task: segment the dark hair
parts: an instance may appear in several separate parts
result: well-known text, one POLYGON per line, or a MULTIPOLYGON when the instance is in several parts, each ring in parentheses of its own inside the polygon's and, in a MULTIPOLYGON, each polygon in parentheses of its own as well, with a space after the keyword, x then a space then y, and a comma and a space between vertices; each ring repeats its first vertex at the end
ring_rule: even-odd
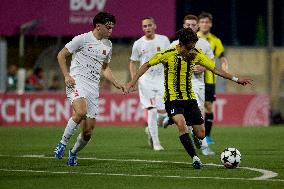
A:
POLYGON ((213 17, 212 14, 211 14, 207 12, 203 12, 198 16, 198 20, 205 18, 207 18, 212 22, 213 21, 213 17))
POLYGON ((93 19, 93 26, 96 27, 96 24, 107 24, 109 23, 116 24, 116 21, 115 16, 112 15, 112 14, 105 12, 99 12, 93 19))
POLYGON ((198 21, 198 17, 194 15, 189 14, 185 16, 183 20, 184 23, 186 20, 194 20, 198 21))
POLYGON ((198 40, 198 38, 195 32, 190 28, 183 28, 177 31, 177 36, 179 40, 179 42, 183 44, 184 45, 186 45, 192 43, 196 43, 198 40))
POLYGON ((144 17, 143 16, 142 21, 147 20, 147 19, 152 20, 153 23, 155 23, 155 21, 153 17, 147 16, 149 17, 144 17))

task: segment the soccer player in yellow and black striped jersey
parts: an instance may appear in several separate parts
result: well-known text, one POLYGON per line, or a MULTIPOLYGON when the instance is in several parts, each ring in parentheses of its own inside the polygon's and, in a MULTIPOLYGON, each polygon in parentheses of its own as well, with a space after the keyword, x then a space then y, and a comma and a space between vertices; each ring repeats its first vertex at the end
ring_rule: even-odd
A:
MULTIPOLYGON (((228 62, 225 56, 224 55, 224 48, 222 43, 220 39, 211 33, 210 32, 212 25, 213 16, 209 13, 204 12, 199 15, 198 18, 199 31, 197 33, 198 37, 199 37, 208 41, 214 54, 214 58, 216 59, 220 59, 221 67, 222 70, 227 71, 228 69, 228 62)), ((212 144, 213 142, 210 135, 213 123, 214 116, 213 113, 213 103, 216 99, 215 89, 215 85, 217 77, 209 70, 207 69, 204 74, 205 88, 205 104, 204 102, 205 108, 205 131, 206 139, 208 144, 212 144)))
POLYGON ((199 64, 212 71, 216 74, 228 79, 232 80, 240 84, 245 85, 251 83, 251 79, 240 78, 234 77, 230 74, 222 70, 215 67, 214 61, 209 58, 199 49, 194 47, 198 39, 197 35, 189 28, 183 28, 177 32, 179 43, 178 45, 158 53, 152 58, 141 66, 134 77, 127 85, 125 89, 127 93, 134 88, 139 78, 152 66, 162 63, 164 66, 164 80, 165 92, 164 96, 166 109, 170 120, 177 125, 180 135, 179 137, 182 144, 187 152, 193 160, 193 167, 197 169, 201 168, 202 164, 200 160, 197 156, 195 150, 188 133, 188 129, 187 125, 192 125, 194 134, 200 139, 204 139, 205 134, 204 122, 200 111, 198 107, 194 91, 193 92, 191 80, 194 65, 199 64))

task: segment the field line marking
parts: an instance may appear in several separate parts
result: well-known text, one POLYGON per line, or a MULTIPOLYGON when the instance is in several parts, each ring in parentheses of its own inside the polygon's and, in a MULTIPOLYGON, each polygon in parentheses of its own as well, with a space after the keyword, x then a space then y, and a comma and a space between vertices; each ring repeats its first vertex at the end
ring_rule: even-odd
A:
MULTIPOLYGON (((172 178, 176 177, 179 178, 198 178, 225 179, 229 179, 250 180, 273 180, 274 177, 278 176, 278 173, 273 172, 273 171, 262 169, 247 167, 238 167, 241 169, 245 169, 257 172, 260 172, 262 175, 258 177, 250 178, 232 178, 212 177, 191 177, 171 176, 159 176, 159 174, 158 177, 172 178)), ((183 164, 187 164, 191 165, 193 163, 185 162, 166 161, 160 160, 151 160, 131 159, 120 159, 102 158, 83 157, 78 159, 88 160, 107 161, 128 162, 137 162, 158 163, 164 163, 183 164)), ((0 156, 4 157, 8 157, 29 158, 36 158, 49 159, 53 159, 54 157, 42 155, 29 155, 31 154, 25 155, 16 155, 18 156, 2 155, 0 153, 0 156)), ((89 174, 96 174, 98 175, 103 174, 111 176, 126 176, 129 174, 125 174, 119 175, 121 174, 103 173, 86 173, 89 174)), ((224 165, 220 165, 211 163, 207 163, 206 166, 217 166, 219 167, 224 165)), ((80 174, 82 173, 76 172, 64 172, 65 174, 68 173, 73 173, 80 174)), ((154 175, 134 175, 137 176, 156 176, 154 175)), ((45 172, 48 173, 56 173, 58 174, 62 172, 45 172)), ((284 181, 284 180, 278 179, 274 179, 276 182, 276 180, 280 181, 284 181)), ((0 170, 4 171, 10 169, 0 169, 0 170)))
MULTIPOLYGON (((144 175, 131 174, 115 173, 109 173, 91 172, 88 173, 84 172, 66 171, 54 171, 36 170, 29 170, 7 169, 0 169, 0 171, 9 172, 20 172, 39 173, 58 174, 71 174, 88 175, 92 175, 111 176, 116 176, 135 177, 148 177, 155 178, 153 177, 160 178, 170 178, 189 179, 206 179, 225 180, 254 180, 256 179, 246 178, 235 178, 213 177, 191 177, 187 176, 169 175, 164 175, 166 176, 160 175, 148 175, 150 174, 144 175)), ((264 181, 279 181, 284 182, 284 180, 278 179, 268 179, 264 181)))

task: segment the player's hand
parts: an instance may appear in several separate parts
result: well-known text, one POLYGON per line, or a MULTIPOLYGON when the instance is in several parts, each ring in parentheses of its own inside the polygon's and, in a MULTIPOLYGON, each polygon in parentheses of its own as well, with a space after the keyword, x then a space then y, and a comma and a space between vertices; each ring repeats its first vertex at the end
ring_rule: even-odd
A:
POLYGON ((116 88, 121 90, 123 94, 126 94, 126 88, 125 90, 126 86, 120 84, 116 84, 115 86, 116 88))
POLYGON ((136 84, 131 88, 130 92, 133 92, 138 90, 138 85, 136 84))
POLYGON ((199 74, 205 71, 205 68, 203 66, 199 65, 195 65, 193 69, 193 71, 195 74, 199 74))
POLYGON ((238 79, 237 83, 243 85, 244 86, 248 84, 252 85, 252 81, 254 81, 250 78, 238 78, 238 79))
POLYGON ((65 76, 65 83, 67 87, 73 87, 75 85, 75 81, 74 78, 73 78, 68 74, 66 75, 65 76))
POLYGON ((130 82, 126 84, 125 92, 127 92, 125 93, 133 92, 136 86, 136 84, 132 81, 130 81, 130 82))

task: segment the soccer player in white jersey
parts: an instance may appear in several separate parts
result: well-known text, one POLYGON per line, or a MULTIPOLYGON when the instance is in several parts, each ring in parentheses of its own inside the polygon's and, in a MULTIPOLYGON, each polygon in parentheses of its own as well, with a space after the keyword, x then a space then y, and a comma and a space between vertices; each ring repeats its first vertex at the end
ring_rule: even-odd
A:
POLYGON ((80 123, 82 129, 73 148, 69 150, 69 155, 67 163, 70 166, 77 166, 77 153, 85 147, 90 139, 95 125, 96 117, 98 114, 99 86, 101 70, 105 78, 111 81, 115 87, 124 91, 124 87, 116 81, 108 64, 110 62, 112 50, 112 43, 108 39, 111 35, 114 26, 116 22, 115 17, 109 13, 101 12, 94 17, 93 22, 94 27, 93 31, 76 36, 68 43, 65 46, 58 54, 57 58, 62 72, 65 78, 66 88, 66 94, 72 105, 73 111, 72 117, 69 119, 61 140, 54 151, 56 158, 62 159, 66 146, 70 138, 80 123), (70 73, 68 70, 66 63, 66 58, 73 54, 73 58, 71 62, 70 73))
MULTIPOLYGON (((195 65, 194 69, 194 73, 192 76, 192 83, 193 89, 196 95, 198 106, 204 116, 205 91, 204 74, 205 68, 199 65, 195 65)), ((198 28, 198 17, 194 15, 188 15, 184 16, 183 23, 183 27, 186 28, 190 28, 195 32, 197 32, 198 28)), ((203 51, 209 58, 214 59, 214 55, 209 43, 206 40, 199 38, 195 46, 203 51)), ((201 140, 201 144, 200 146, 197 140, 196 146, 197 148, 201 148, 203 155, 215 155, 215 154, 209 147, 205 138, 201 140)), ((171 43, 171 46, 174 46, 178 44, 179 42, 180 41, 176 40, 171 43)))
MULTIPOLYGON (((139 79, 138 84, 139 93, 140 101, 142 108, 147 110, 147 120, 148 126, 145 130, 148 135, 149 143, 154 150, 158 151, 164 149, 161 145, 159 140, 158 133, 158 126, 167 116, 166 112, 163 98, 164 92, 164 69, 162 64, 158 64, 160 65, 154 66, 150 69, 139 79)), ((134 42, 130 59, 129 68, 132 79, 135 75, 137 70, 136 66, 139 62, 141 66, 156 54, 156 53, 169 47, 170 43, 169 39, 163 35, 156 34, 155 31, 157 27, 153 18, 147 17, 142 19, 142 29, 145 34, 141 38, 134 42)))

